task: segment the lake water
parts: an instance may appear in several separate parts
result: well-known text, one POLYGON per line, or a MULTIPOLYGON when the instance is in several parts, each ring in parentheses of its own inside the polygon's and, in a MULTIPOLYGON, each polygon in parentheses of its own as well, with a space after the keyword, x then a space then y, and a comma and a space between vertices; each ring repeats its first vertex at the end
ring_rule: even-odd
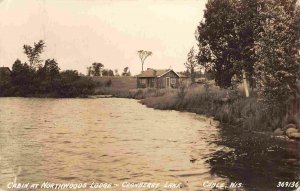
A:
POLYGON ((252 134, 243 132, 227 127, 222 128, 218 127, 218 123, 209 118, 191 113, 155 110, 142 105, 136 100, 112 98, 104 99, 45 99, 23 98, 0 98, 0 190, 18 190, 13 188, 14 183, 21 183, 40 184, 37 188, 31 190, 46 190, 46 185, 68 183, 72 183, 77 186, 86 184, 84 189, 63 189, 67 190, 208 190, 211 185, 218 183, 219 187, 242 183, 242 190, 251 190, 255 188, 261 188, 255 190, 294 190, 290 188, 276 188, 279 181, 299 181, 300 164, 299 159, 299 142, 275 139, 263 134, 252 134), (157 188, 137 189, 133 186, 143 183, 157 183, 157 188), (181 187, 179 189, 168 189, 163 186, 171 184, 181 187), (97 188, 102 182, 102 186, 112 184, 110 189, 97 188))

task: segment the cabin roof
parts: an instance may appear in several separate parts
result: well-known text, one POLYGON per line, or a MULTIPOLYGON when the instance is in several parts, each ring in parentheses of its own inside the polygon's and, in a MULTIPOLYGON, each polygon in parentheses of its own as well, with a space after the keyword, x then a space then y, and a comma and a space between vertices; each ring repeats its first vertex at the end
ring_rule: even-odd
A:
POLYGON ((145 78, 150 77, 148 78, 155 77, 160 77, 169 72, 172 71, 179 77, 180 77, 176 72, 171 69, 156 69, 148 68, 148 69, 142 72, 141 74, 137 75, 137 77, 143 77, 145 78))

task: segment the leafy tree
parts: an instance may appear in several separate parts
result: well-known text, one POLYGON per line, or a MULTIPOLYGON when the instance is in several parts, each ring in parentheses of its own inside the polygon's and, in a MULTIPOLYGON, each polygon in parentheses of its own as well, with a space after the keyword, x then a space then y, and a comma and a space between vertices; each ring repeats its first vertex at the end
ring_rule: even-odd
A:
POLYGON ((131 76, 131 71, 130 73, 129 67, 125 67, 123 71, 122 76, 131 76))
POLYGON ((87 76, 92 76, 93 74, 93 70, 91 66, 90 66, 88 67, 87 68, 87 76))
POLYGON ((78 71, 74 70, 66 70, 64 71, 63 71, 60 73, 62 81, 65 83, 70 83, 80 78, 79 73, 78 75, 78 71))
POLYGON ((45 71, 47 78, 48 76, 51 80, 52 79, 58 76, 59 74, 60 68, 58 67, 58 63, 53 59, 47 59, 45 62, 44 67, 43 67, 45 71))
POLYGON ((278 108, 282 108, 290 96, 295 96, 296 91, 296 85, 297 77, 299 80, 299 66, 300 62, 299 53, 299 41, 300 36, 299 27, 299 8, 296 0, 284 0, 280 1, 272 0, 261 1, 261 8, 259 13, 261 17, 261 21, 263 32, 260 33, 255 40, 256 45, 254 49, 258 59, 255 63, 255 69, 257 80, 257 84, 260 94, 264 97, 266 101, 273 105, 275 104, 279 106, 278 108))
POLYGON ((114 72, 115 76, 120 76, 118 72, 118 69, 115 69, 114 72))
POLYGON ((113 70, 109 69, 103 69, 102 72, 102 76, 114 76, 114 74, 113 70))
POLYGON ((58 90, 58 94, 62 97, 75 97, 75 96, 80 94, 79 91, 74 84, 75 84, 76 81, 80 79, 80 77, 77 71, 75 70, 65 70, 67 71, 62 71, 60 74, 60 87, 58 90))
POLYGON ((179 74, 183 76, 187 76, 185 77, 190 76, 190 72, 187 68, 187 70, 179 72, 176 72, 179 74))
POLYGON ((197 56, 198 62, 212 72, 217 85, 224 87, 231 87, 233 75, 238 82, 244 78, 250 81, 250 85, 257 88, 259 95, 267 103, 271 115, 278 116, 283 115, 287 106, 287 100, 291 99, 296 100, 296 95, 297 89, 296 84, 299 79, 299 75, 300 57, 299 53, 300 47, 300 16, 299 5, 297 5, 297 0, 284 0, 280 1, 274 0, 209 0, 206 6, 207 8, 204 14, 204 19, 198 27, 196 36, 199 48, 199 52, 197 56))
POLYGON ((109 76, 108 71, 107 69, 103 69, 102 72, 102 76, 109 76))
MULTIPOLYGON (((43 65, 39 64, 38 67, 33 67, 33 65, 42 61, 39 59, 39 55, 35 55, 31 65, 26 64, 28 63, 22 63, 18 58, 13 64, 9 83, 2 84, 0 81, 0 96, 32 96, 55 97, 70 97, 85 96, 93 93, 96 83, 89 78, 81 77, 76 70, 69 70, 60 72, 60 69, 56 60, 52 59, 47 59, 43 65), (5 88, 3 92, 3 88, 5 88)), ((42 52, 42 48, 45 44, 40 41, 42 43, 35 44, 35 49, 29 46, 25 46, 27 51, 28 55, 34 55, 33 52, 35 52, 38 54, 42 52)))
POLYGON ((24 52, 26 55, 28 59, 30 67, 35 69, 35 68, 39 66, 36 66, 42 62, 42 60, 40 58, 41 53, 44 51, 45 43, 43 40, 41 40, 37 43, 36 44, 35 42, 33 47, 29 45, 25 45, 23 46, 24 52))
POLYGON ((55 91, 58 86, 58 81, 60 78, 60 72, 59 74, 60 68, 58 67, 58 63, 53 59, 47 59, 45 62, 43 69, 45 73, 45 77, 46 87, 51 91, 55 91))
POLYGON ((195 70, 198 64, 197 63, 194 47, 192 47, 189 52, 188 55, 187 62, 184 63, 184 64, 188 71, 189 70, 190 72, 191 82, 194 83, 195 83, 195 70))
POLYGON ((34 93, 41 94, 45 94, 56 91, 56 88, 59 88, 60 73, 59 72, 60 68, 58 67, 58 63, 53 59, 47 59, 45 62, 44 66, 39 67, 34 76, 34 80, 33 83, 36 88, 36 92, 34 93))
POLYGON ((109 69, 108 74, 110 76, 114 76, 114 74, 113 70, 109 69))
POLYGON ((24 96, 34 91, 33 85, 34 69, 33 71, 27 63, 25 63, 23 64, 18 58, 14 63, 12 67, 11 78, 12 86, 14 87, 13 94, 17 96, 24 96))
POLYGON ((94 76, 101 76, 102 72, 101 71, 104 66, 102 63, 93 62, 95 63, 92 64, 92 72, 94 76))
POLYGON ((198 59, 201 58, 198 62, 209 68, 214 73, 216 84, 222 87, 226 88, 231 86, 231 79, 235 73, 234 66, 234 62, 237 58, 236 57, 238 49, 238 34, 236 28, 236 20, 238 13, 236 6, 237 0, 209 0, 206 6, 206 10, 204 13, 204 20, 197 28, 197 38, 201 55, 198 55, 198 59))
POLYGON ((239 81, 243 78, 243 74, 249 82, 251 87, 254 88, 255 86, 254 63, 258 61, 258 58, 255 53, 255 39, 262 31, 263 33, 261 22, 261 17, 259 13, 261 6, 261 0, 241 0, 236 6, 238 11, 236 29, 238 36, 237 41, 238 39, 238 45, 236 60, 234 65, 235 73, 239 81))
POLYGON ((142 67, 142 71, 145 71, 143 70, 145 59, 146 61, 146 58, 154 54, 150 51, 142 50, 140 50, 137 52, 139 57, 141 61, 142 67))
POLYGON ((7 91, 11 86, 11 77, 9 72, 5 70, 0 70, 0 96, 4 96, 9 94, 9 92, 7 91))

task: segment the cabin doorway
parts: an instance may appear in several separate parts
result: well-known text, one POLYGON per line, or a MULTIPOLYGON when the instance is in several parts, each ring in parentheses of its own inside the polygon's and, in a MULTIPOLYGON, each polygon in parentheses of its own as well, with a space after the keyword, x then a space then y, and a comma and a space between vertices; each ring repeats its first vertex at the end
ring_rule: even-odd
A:
POLYGON ((170 77, 166 77, 166 88, 169 88, 170 86, 170 77))

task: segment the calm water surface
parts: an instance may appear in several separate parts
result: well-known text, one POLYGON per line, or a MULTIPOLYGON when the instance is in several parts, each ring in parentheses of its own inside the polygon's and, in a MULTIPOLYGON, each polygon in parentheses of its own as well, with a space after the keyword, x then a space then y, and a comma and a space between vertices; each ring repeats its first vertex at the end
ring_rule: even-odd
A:
POLYGON ((293 190, 291 189, 276 189, 277 181, 298 181, 300 171, 298 142, 274 139, 260 134, 249 134, 226 128, 219 128, 216 122, 211 119, 194 114, 174 111, 163 111, 146 108, 135 100, 111 98, 107 99, 43 99, 21 98, 0 98, 0 190, 13 190, 6 187, 9 182, 34 183, 40 184, 44 182, 63 183, 99 183, 103 182, 115 184, 110 190, 137 190, 122 187, 122 183, 153 182, 162 184, 157 190, 168 190, 162 186, 167 182, 181 183, 182 188, 178 190, 210 190, 202 185, 206 183, 217 183, 242 182, 245 190, 293 190))

